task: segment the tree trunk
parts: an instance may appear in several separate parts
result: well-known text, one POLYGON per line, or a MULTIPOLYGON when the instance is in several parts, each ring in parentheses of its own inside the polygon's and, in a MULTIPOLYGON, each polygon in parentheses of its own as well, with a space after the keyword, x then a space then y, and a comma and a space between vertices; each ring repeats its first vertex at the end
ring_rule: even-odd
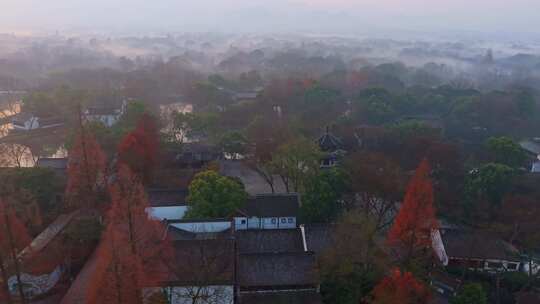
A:
POLYGON ((0 270, 3 283, 1 287, 5 292, 6 296, 7 304, 12 304, 12 300, 8 285, 8 278, 6 270, 4 265, 4 261, 1 255, 0 256, 0 270))
POLYGON ((20 269, 19 261, 17 256, 17 252, 14 239, 13 236, 10 225, 9 217, 7 212, 4 212, 4 217, 6 226, 6 230, 9 242, 11 256, 13 260, 14 265, 16 274, 19 296, 21 297, 21 303, 24 304, 26 303, 23 286, 20 276, 21 272, 20 269))

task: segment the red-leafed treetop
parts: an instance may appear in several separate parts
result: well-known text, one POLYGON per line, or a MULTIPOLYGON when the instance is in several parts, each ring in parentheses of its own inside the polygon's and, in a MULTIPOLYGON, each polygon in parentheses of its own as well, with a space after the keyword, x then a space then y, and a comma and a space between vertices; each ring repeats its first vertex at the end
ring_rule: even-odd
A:
POLYGON ((423 304, 428 302, 430 298, 430 293, 428 289, 409 272, 402 272, 398 269, 394 269, 391 274, 383 279, 373 290, 373 304, 423 304))
POLYGON ((418 251, 431 246, 431 232, 438 227, 435 213, 433 188, 431 180, 429 176, 430 172, 430 165, 425 159, 417 169, 415 174, 408 186, 404 201, 388 235, 387 241, 389 245, 399 251, 401 256, 410 259, 418 251))
POLYGON ((123 234, 113 224, 109 224, 103 235, 102 239, 97 249, 95 267, 90 275, 88 286, 88 297, 85 303, 93 304, 106 303, 116 304, 135 303, 142 303, 141 294, 141 283, 143 276, 142 266, 139 257, 131 252, 127 235, 123 234))
POLYGON ((156 165, 159 145, 159 138, 158 129, 154 118, 148 114, 144 114, 139 120, 136 128, 125 136, 122 140, 118 148, 119 158, 120 162, 126 164, 138 175, 140 175, 145 183, 149 182, 152 176, 153 171, 156 165))
POLYGON ((31 242, 31 238, 24 224, 17 216, 13 209, 6 205, 4 201, 0 200, 0 256, 7 256, 3 253, 10 252, 13 248, 17 253, 26 247, 31 242), (13 238, 13 240, 10 240, 10 233, 13 238))
POLYGON ((120 165, 115 182, 110 186, 111 206, 107 216, 107 221, 114 226, 119 233, 126 235, 126 239, 132 251, 140 257, 145 262, 155 257, 159 250, 163 228, 159 222, 149 219, 146 210, 149 206, 147 197, 139 176, 133 173, 131 169, 125 165, 120 165))
POLYGON ((106 156, 93 134, 83 129, 77 137, 73 147, 69 152, 68 175, 68 180, 66 190, 66 197, 70 206, 79 207, 83 206, 88 207, 94 207, 97 202, 97 193, 98 189, 104 182, 106 166, 106 156))
POLYGON ((96 266, 90 279, 88 303, 142 303, 142 286, 148 286, 157 281, 155 272, 147 271, 158 264, 157 262, 162 256, 167 244, 162 240, 163 230, 159 222, 149 219, 145 209, 149 206, 140 175, 135 174, 126 164, 120 164, 114 180, 110 186, 111 205, 106 217, 107 228, 102 237, 96 256, 96 266))

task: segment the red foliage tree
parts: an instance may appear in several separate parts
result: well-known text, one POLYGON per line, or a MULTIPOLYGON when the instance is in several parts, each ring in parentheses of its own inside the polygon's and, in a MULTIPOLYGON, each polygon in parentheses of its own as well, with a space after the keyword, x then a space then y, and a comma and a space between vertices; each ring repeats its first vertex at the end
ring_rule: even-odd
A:
POLYGON ((106 161, 106 157, 99 144, 93 135, 82 128, 80 133, 77 137, 73 147, 69 152, 68 173, 68 180, 66 190, 66 198, 71 207, 94 207, 97 202, 97 192, 99 188, 103 183, 105 179, 106 161))
POLYGON ((20 276, 21 272, 21 268, 20 261, 17 254, 30 243, 31 239, 24 224, 17 216, 15 212, 11 207, 7 206, 4 200, 0 200, 0 270, 2 277, 2 284, 1 288, 7 303, 13 303, 7 286, 9 269, 7 269, 7 265, 12 265, 16 276, 19 295, 22 303, 25 303, 25 297, 23 287, 20 276))
POLYGON ((431 245, 431 233, 438 225, 435 212, 434 203, 433 185, 429 176, 431 169, 427 160, 424 160, 417 169, 414 176, 408 185, 404 201, 396 217, 388 235, 387 241, 391 248, 397 255, 400 261, 406 264, 419 255, 424 254, 431 245))
POLYGON ((126 304, 131 303, 142 303, 141 295, 140 291, 143 272, 139 257, 131 251, 126 235, 119 231, 115 225, 109 224, 104 234, 97 251, 97 259, 96 266, 91 276, 88 287, 89 288, 87 303, 93 304, 104 303, 126 304))
POLYGON ((159 259, 163 256, 168 244, 162 240, 163 229, 159 223, 149 219, 145 209, 149 206, 141 181, 141 177, 137 175, 125 164, 120 164, 115 180, 110 186, 111 205, 106 217, 107 228, 103 235, 98 249, 96 266, 89 284, 91 299, 88 303, 142 303, 142 287, 153 285, 154 279, 158 274, 152 267, 157 267, 159 259))
POLYGON ((133 254, 138 255, 144 263, 151 259, 155 258, 159 250, 163 228, 159 222, 149 219, 146 210, 149 206, 147 197, 139 176, 133 173, 129 167, 125 165, 121 165, 118 171, 116 180, 110 187, 110 194, 112 202, 107 218, 108 222, 115 226, 117 230, 126 236, 126 240, 133 254))
POLYGON ((148 183, 151 179, 153 171, 156 165, 159 145, 159 137, 157 125, 154 118, 147 114, 144 114, 139 120, 136 128, 125 136, 122 140, 118 148, 119 156, 119 160, 123 163, 128 165, 136 174, 140 175, 145 183, 148 183))
POLYGON ((403 304, 420 304, 427 303, 430 298, 430 293, 428 289, 409 272, 402 272, 398 269, 394 269, 391 274, 383 279, 373 290, 373 304, 394 304, 398 303, 403 304))

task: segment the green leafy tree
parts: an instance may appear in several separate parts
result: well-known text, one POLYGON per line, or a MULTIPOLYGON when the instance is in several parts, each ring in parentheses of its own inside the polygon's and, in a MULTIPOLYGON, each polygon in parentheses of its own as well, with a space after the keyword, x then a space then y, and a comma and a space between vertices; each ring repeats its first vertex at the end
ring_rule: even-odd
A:
POLYGON ((319 162, 321 155, 321 153, 317 145, 313 142, 304 138, 296 138, 280 146, 279 147, 272 157, 272 166, 277 174, 280 176, 285 186, 287 192, 300 192, 309 178, 317 174, 319 169, 319 162))
POLYGON ((348 187, 348 179, 345 173, 339 169, 334 168, 329 170, 323 170, 317 175, 313 177, 306 183, 305 192, 302 198, 301 214, 303 221, 312 223, 333 222, 339 215, 343 208, 342 197, 348 187))
POLYGON ((526 155, 522 148, 510 138, 506 137, 492 137, 487 140, 486 145, 489 151, 494 162, 504 164, 511 167, 518 167, 524 164, 526 160, 526 155))
POLYGON ((396 112, 395 108, 392 102, 392 95, 385 89, 374 88, 362 91, 356 100, 355 104, 357 108, 357 111, 362 120, 371 124, 381 124, 390 121, 395 116, 396 112))
POLYGON ((512 184, 515 174, 515 170, 503 164, 489 163, 471 171, 465 180, 464 191, 466 204, 464 212, 470 217, 476 215, 478 220, 483 216, 485 221, 491 219, 497 209, 501 205, 503 198, 512 190, 512 184))
POLYGON ((242 207, 247 198, 247 194, 244 189, 242 184, 228 177, 222 176, 213 171, 205 171, 196 175, 189 187, 189 195, 187 199, 190 206, 186 215, 187 218, 219 218, 231 216, 237 209, 242 207))
POLYGON ((321 253, 319 259, 319 273, 321 280, 321 293, 325 303, 355 304, 361 303, 361 299, 367 296, 371 291, 383 274, 384 256, 381 249, 377 245, 377 231, 376 224, 370 219, 360 212, 350 212, 341 218, 333 230, 333 245, 321 253))
POLYGON ((466 194, 470 200, 477 199, 484 200, 488 200, 490 203, 498 205, 502 202, 504 195, 508 193, 511 188, 511 183, 512 179, 515 175, 514 169, 502 164, 490 163, 480 167, 480 168, 473 170, 466 179, 465 184, 465 190, 466 194))
POLYGON ((218 115, 215 113, 184 113, 174 112, 172 119, 172 136, 176 142, 182 143, 187 139, 192 139, 204 137, 214 137, 217 132, 218 115))
POLYGON ((460 290, 459 294, 450 301, 451 304, 487 304, 487 297, 486 293, 481 285, 476 283, 468 283, 460 290))
POLYGON ((237 159, 241 155, 245 154, 248 148, 248 144, 247 140, 244 135, 239 132, 235 131, 229 131, 221 136, 220 143, 221 149, 222 147, 223 152, 227 153, 233 159, 237 159))

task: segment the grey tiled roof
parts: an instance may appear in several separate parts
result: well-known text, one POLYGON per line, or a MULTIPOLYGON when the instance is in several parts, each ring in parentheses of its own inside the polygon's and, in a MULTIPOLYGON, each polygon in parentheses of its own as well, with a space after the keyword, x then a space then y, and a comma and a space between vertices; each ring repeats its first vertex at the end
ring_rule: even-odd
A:
POLYGON ((332 134, 327 130, 318 140, 318 144, 321 150, 325 152, 333 152, 339 150, 343 148, 343 144, 341 140, 332 134))
POLYGON ((239 256, 238 281, 239 285, 244 288, 266 288, 279 289, 280 287, 289 288, 292 286, 317 286, 317 276, 315 270, 315 256, 310 253, 280 253, 278 254, 244 254, 239 256))
POLYGON ((298 194, 261 194, 249 199, 243 211, 249 216, 266 217, 297 217, 298 215, 300 204, 298 194))
POLYGON ((148 189, 147 192, 149 203, 152 207, 175 206, 182 206, 187 205, 186 200, 187 195, 188 197, 188 190, 180 189, 148 189))
POLYGON ((468 230, 448 230, 441 235, 446 253, 449 258, 463 258, 486 259, 494 259, 512 261, 519 261, 519 251, 510 244, 489 234, 468 230))
POLYGON ((332 245, 333 239, 333 233, 336 226, 329 224, 312 224, 304 226, 306 239, 307 249, 309 251, 315 252, 317 254, 321 253, 332 245))
POLYGON ((175 258, 174 263, 167 268, 170 273, 168 281, 175 286, 180 286, 192 284, 202 285, 209 284, 223 284, 232 285, 234 282, 234 244, 232 240, 193 240, 189 241, 177 241, 173 242, 173 247, 175 258))
POLYGON ((269 253, 292 252, 303 252, 303 245, 301 233, 299 229, 285 229, 283 230, 250 230, 236 231, 235 235, 237 242, 237 246, 239 253, 269 253))

